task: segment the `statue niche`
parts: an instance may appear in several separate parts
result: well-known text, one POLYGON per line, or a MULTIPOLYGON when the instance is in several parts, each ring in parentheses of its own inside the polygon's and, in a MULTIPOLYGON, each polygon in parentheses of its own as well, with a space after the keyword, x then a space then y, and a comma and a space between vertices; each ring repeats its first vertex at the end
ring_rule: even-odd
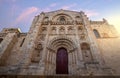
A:
POLYGON ((47 27, 42 27, 42 34, 46 34, 47 32, 47 27))
POLYGON ((84 43, 81 44, 81 47, 83 58, 85 62, 85 63, 89 63, 93 61, 92 54, 91 53, 89 44, 84 42, 84 43))
POLYGON ((41 34, 39 37, 39 40, 44 41, 46 36, 45 34, 41 34))
POLYGON ((85 34, 83 33, 81 34, 80 35, 80 40, 85 40, 86 38, 85 34))
POLYGON ((51 34, 56 34, 56 27, 52 27, 51 32, 53 33, 51 34))
POLYGON ((68 34, 74 34, 74 32, 72 31, 74 31, 73 27, 69 26, 71 27, 68 27, 68 34))
POLYGON ((61 34, 65 34, 65 28, 64 27, 60 27, 59 32, 61 34))
POLYGON ((39 43, 36 43, 34 52, 33 52, 31 60, 32 63, 39 63, 39 62, 41 58, 40 59, 41 52, 43 48, 42 49, 42 44, 38 42, 39 43))
POLYGON ((83 28, 84 27, 80 26, 78 28, 78 32, 80 35, 83 31, 82 32, 83 28))

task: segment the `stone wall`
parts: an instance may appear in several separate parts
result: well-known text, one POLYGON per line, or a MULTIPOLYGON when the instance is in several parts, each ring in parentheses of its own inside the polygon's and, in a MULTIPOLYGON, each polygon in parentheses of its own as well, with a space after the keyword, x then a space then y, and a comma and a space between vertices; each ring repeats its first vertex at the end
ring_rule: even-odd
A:
POLYGON ((13 47, 17 39, 17 37, 16 33, 8 33, 2 42, 1 41, 0 48, 0 64, 4 66, 5 64, 6 66, 6 61, 8 58, 13 47))
POLYGON ((15 65, 19 64, 19 62, 22 57, 20 57, 21 53, 20 54, 20 50, 24 42, 24 40, 26 36, 26 34, 25 33, 21 33, 17 38, 17 39, 11 51, 10 52, 9 57, 8 55, 8 59, 6 63, 7 66, 15 65), (12 60, 12 61, 11 62, 11 60, 12 60))
POLYGON ((101 51, 101 53, 107 66, 113 69, 113 72, 119 75, 120 75, 120 48, 119 44, 120 42, 120 38, 104 38, 102 39, 97 39, 99 46, 99 47, 101 51))
POLYGON ((104 21, 90 21, 84 13, 85 12, 79 12, 63 10, 57 10, 59 11, 55 11, 44 13, 43 12, 39 15, 35 17, 29 30, 28 33, 22 33, 18 30, 13 28, 2 29, 4 30, 0 33, 6 33, 3 40, 0 44, 0 62, 3 61, 3 66, 0 67, 0 75, 3 69, 5 73, 27 75, 33 74, 31 75, 55 75, 56 73, 56 58, 57 50, 62 47, 63 47, 67 50, 68 54, 69 63, 68 64, 69 70, 69 74, 78 75, 87 75, 91 73, 95 74, 96 75, 106 75, 111 74, 111 68, 110 70, 111 67, 114 73, 120 74, 119 69, 119 65, 120 48, 118 45, 119 41, 120 43, 120 38, 117 37, 116 32, 113 26, 109 25, 105 19, 102 20, 104 21), (95 35, 93 31, 95 29, 99 31, 100 37, 96 39, 95 35), (61 21, 61 16, 63 20, 63 16, 65 21, 61 21), (103 36, 107 34, 109 36, 103 36))

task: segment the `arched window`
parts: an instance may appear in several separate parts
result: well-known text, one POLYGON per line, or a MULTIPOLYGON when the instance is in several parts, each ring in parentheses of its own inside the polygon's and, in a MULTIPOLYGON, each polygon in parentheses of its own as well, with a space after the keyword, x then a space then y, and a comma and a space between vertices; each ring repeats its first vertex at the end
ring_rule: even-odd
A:
POLYGON ((75 17, 76 21, 82 21, 80 17, 81 16, 77 16, 75 17))
POLYGON ((65 17, 63 16, 61 16, 59 20, 61 21, 59 22, 65 22, 65 17))
POLYGON ((44 20, 46 22, 50 19, 47 17, 45 17, 44 20))
POLYGON ((96 37, 96 38, 100 38, 100 36, 99 32, 95 29, 93 31, 96 37))
POLYGON ((22 42, 21 42, 20 46, 21 48, 25 40, 25 38, 23 38, 22 42))
POLYGON ((0 38, 0 44, 3 40, 3 38, 0 38))

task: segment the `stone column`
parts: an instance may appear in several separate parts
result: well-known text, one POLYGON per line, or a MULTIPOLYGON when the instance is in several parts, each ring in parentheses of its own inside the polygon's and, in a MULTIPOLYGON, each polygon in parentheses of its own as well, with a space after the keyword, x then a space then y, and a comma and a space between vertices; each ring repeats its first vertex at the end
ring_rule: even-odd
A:
POLYGON ((76 36, 75 34, 76 38, 77 41, 75 42, 77 47, 76 46, 77 50, 75 50, 77 55, 75 56, 77 57, 76 62, 78 64, 75 64, 79 67, 78 68, 80 67, 81 69, 83 67, 82 63, 83 65, 83 59, 82 52, 80 46, 79 36, 78 32, 78 28, 75 21, 74 20, 74 25, 76 33, 75 31, 76 36))

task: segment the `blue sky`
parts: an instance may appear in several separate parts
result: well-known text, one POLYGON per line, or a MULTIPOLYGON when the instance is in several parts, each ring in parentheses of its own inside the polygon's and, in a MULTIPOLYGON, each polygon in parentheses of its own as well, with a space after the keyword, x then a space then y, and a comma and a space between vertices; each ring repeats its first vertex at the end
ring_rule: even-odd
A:
POLYGON ((102 18, 104 18, 108 20, 108 22, 116 27, 119 32, 120 28, 120 0, 0 0, 0 30, 2 30, 2 28, 7 28, 16 27, 20 28, 22 32, 27 32, 29 29, 31 25, 33 18, 41 12, 43 11, 46 12, 56 10, 62 9, 69 10, 79 11, 83 11, 88 15, 89 19, 94 20, 102 20, 102 18))

